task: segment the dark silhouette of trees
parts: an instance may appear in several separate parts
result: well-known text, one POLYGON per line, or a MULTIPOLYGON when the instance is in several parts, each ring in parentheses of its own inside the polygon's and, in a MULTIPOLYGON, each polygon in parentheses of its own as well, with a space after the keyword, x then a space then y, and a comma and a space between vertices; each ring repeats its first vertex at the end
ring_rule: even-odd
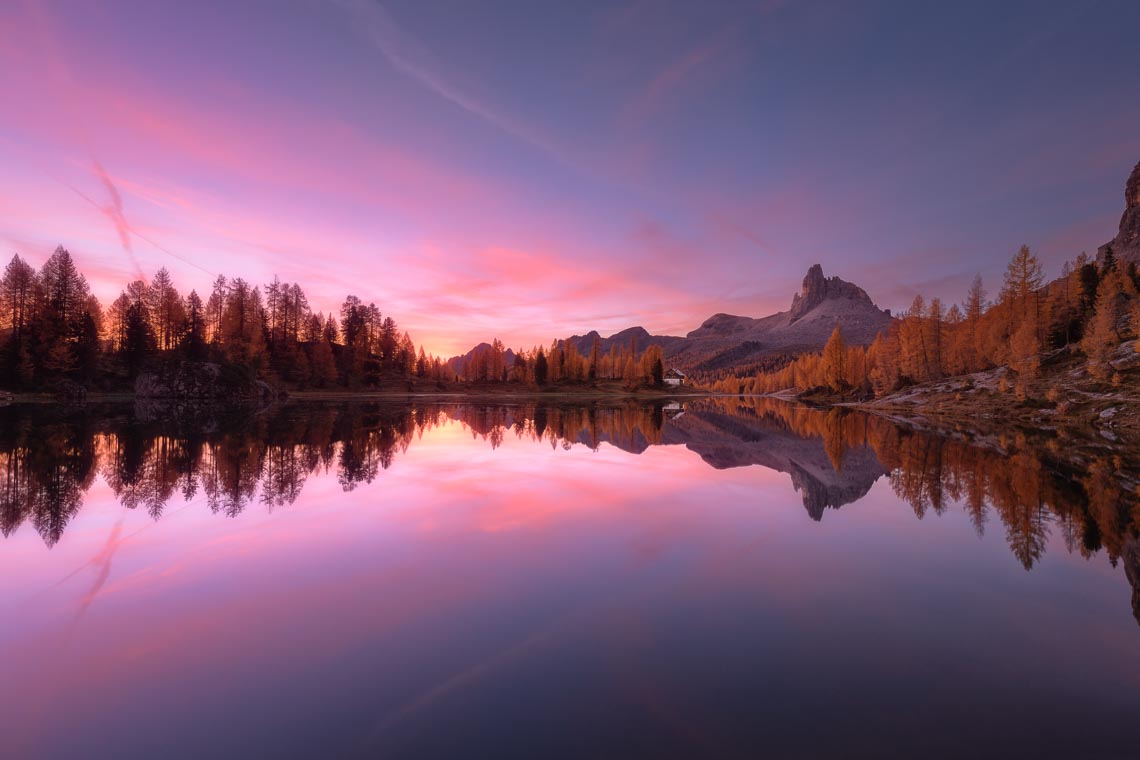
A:
POLYGON ((539 347, 534 362, 534 379, 536 384, 543 385, 547 382, 548 374, 548 361, 541 347, 539 347))
POLYGON ((34 269, 15 254, 6 267, 0 285, 0 346, 4 370, 2 380, 11 386, 25 386, 31 384, 33 371, 29 341, 29 333, 34 320, 38 285, 34 269))
MULTIPOLYGON (((416 378, 441 384, 450 379, 442 361, 418 348, 391 316, 383 317, 377 306, 350 295, 342 306, 339 323, 334 314, 312 313, 302 286, 275 278, 262 289, 241 278, 216 277, 206 302, 193 290, 183 298, 165 267, 149 281, 131 281, 105 311, 91 292, 68 251, 60 246, 38 272, 17 255, 7 265, 0 280, 0 386, 18 389, 49 388, 57 381, 77 381, 84 386, 110 390, 126 389, 140 373, 177 366, 181 362, 215 362, 237 370, 243 376, 293 388, 373 388, 398 381, 402 390, 416 378)), ((509 373, 504 360, 495 366, 496 378, 506 380, 509 373)))
POLYGON ((207 354, 207 331, 205 307, 196 291, 191 291, 186 300, 185 313, 186 317, 185 326, 180 347, 187 358, 193 361, 203 360, 207 354))

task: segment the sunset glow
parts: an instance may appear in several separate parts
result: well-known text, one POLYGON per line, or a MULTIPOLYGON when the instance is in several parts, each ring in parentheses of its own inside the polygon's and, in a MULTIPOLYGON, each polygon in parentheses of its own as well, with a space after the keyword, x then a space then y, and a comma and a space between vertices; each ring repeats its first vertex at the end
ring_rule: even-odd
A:
POLYGON ((109 304, 127 281, 169 268, 180 291, 206 293, 215 275, 303 282, 314 310, 336 310, 347 292, 375 302, 432 353, 447 356, 496 335, 515 348, 596 328, 604 335, 638 323, 656 334, 684 334, 716 311, 757 316, 785 308, 808 263, 860 282, 879 305, 897 310, 918 291, 957 302, 976 271, 996 281, 1004 261, 1023 242, 1031 245, 1052 275, 1062 261, 1108 240, 1116 227, 1120 175, 1140 151, 1140 100, 1122 95, 1135 87, 1135 56, 1125 38, 1140 24, 1135 6, 1120 4, 1113 13, 1033 3, 938 10, 887 3, 868 13, 841 3, 758 2, 713 8, 665 2, 567 4, 331 2, 94 3, 18 0, 0 5, 0 243, 38 268, 58 243, 67 246, 101 300, 109 304))

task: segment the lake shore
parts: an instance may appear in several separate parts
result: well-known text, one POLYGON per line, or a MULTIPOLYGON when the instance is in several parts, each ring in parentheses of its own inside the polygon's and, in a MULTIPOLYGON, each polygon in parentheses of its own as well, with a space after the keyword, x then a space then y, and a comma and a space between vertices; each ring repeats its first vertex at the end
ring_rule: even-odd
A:
MULTIPOLYGON (((428 400, 466 400, 507 401, 511 400, 575 402, 677 400, 707 397, 714 394, 687 386, 675 389, 659 389, 647 388, 631 390, 602 386, 548 386, 544 388, 508 385, 501 386, 455 386, 439 389, 316 390, 286 391, 272 403, 291 402, 328 402, 428 400)), ((80 402, 64 399, 51 392, 0 392, 0 405, 17 404, 126 403, 144 399, 150 401, 176 401, 182 403, 218 404, 220 400, 170 397, 143 397, 130 392, 88 392, 80 402)))

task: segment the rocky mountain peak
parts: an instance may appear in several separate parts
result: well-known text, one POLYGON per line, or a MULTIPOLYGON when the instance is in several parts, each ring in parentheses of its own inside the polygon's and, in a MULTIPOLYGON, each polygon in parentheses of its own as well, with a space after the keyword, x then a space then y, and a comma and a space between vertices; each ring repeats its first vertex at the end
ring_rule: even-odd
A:
POLYGON ((801 292, 793 296, 790 312, 790 318, 793 322, 809 312, 824 301, 838 299, 845 299, 862 302, 869 305, 873 305, 872 301, 863 289, 838 277, 825 278, 821 265, 815 263, 809 269, 803 280, 801 292))
POLYGON ((1125 209, 1122 215, 1117 236, 1098 249, 1098 260, 1102 260, 1107 248, 1111 247, 1115 256, 1122 260, 1140 263, 1140 163, 1137 163, 1126 183, 1125 190, 1125 209))
POLYGON ((1134 168, 1126 185, 1125 195, 1126 205, 1126 209, 1130 210, 1140 208, 1140 161, 1134 168))

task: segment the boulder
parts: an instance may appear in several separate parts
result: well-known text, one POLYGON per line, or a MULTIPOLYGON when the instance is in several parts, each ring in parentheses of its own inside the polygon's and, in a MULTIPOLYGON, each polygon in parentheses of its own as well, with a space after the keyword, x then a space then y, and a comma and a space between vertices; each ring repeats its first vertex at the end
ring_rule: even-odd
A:
POLYGON ((256 380, 240 369, 207 362, 179 362, 158 371, 145 372, 139 375, 135 384, 136 398, 217 401, 273 400, 277 395, 273 388, 264 382, 256 380))

